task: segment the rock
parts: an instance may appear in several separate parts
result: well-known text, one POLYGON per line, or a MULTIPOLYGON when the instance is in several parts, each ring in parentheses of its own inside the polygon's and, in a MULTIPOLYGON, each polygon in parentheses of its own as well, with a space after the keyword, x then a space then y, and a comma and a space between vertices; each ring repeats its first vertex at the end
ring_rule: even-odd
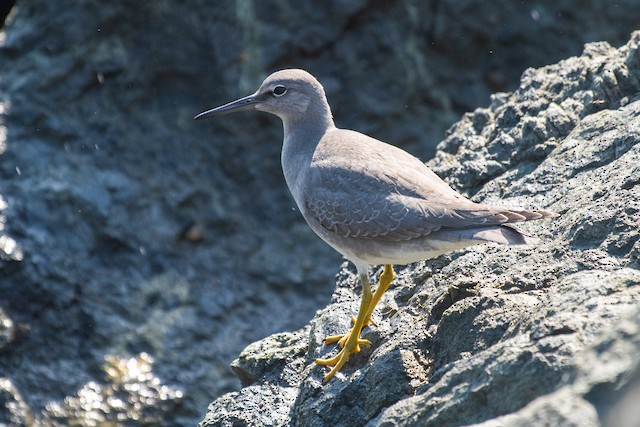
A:
MULTIPOLYGON (((327 331, 341 331, 350 320, 359 289, 347 269, 341 271, 333 302, 309 327, 309 319, 330 300, 340 257, 308 230, 287 191, 279 165, 281 123, 257 114, 200 124, 191 120, 197 112, 252 91, 274 69, 295 66, 309 69, 325 83, 338 123, 405 147, 425 158, 432 156, 446 129, 464 113, 487 103, 492 92, 517 89, 521 71, 578 54, 586 41, 606 40, 619 47, 639 21, 638 0, 620 0, 614 7, 604 0, 558 1, 544 6, 518 2, 387 2, 343 1, 309 5, 291 1, 79 2, 65 4, 42 0, 15 2, 11 11, 0 11, 0 250, 0 423, 24 425, 91 423, 94 404, 105 423, 131 415, 141 422, 170 426, 195 425, 213 399, 230 391, 249 398, 243 380, 259 395, 261 380, 273 378, 272 400, 285 409, 273 420, 286 420, 295 401, 323 390, 310 382, 302 395, 297 384, 320 375, 309 357, 334 351, 318 343, 327 331), (110 360, 149 370, 124 382, 106 372, 110 360), (252 346, 231 369, 228 364, 250 343, 276 333, 261 349, 252 346), (148 400, 128 389, 144 390, 148 400)), ((448 140, 435 167, 452 166, 451 181, 477 197, 495 197, 491 184, 521 166, 522 177, 554 152, 584 116, 578 113, 588 98, 572 97, 567 85, 567 101, 547 106, 544 123, 529 115, 530 124, 518 122, 520 104, 501 94, 492 100, 497 106, 475 112, 469 139, 448 140), (454 144, 467 151, 474 138, 480 145, 492 141, 496 156, 455 163, 454 144), (519 135, 480 135, 495 122, 497 113, 501 123, 529 136, 512 160, 509 149, 519 135), (482 173, 488 190, 472 177, 474 168, 482 173), (499 103, 514 106, 498 113, 499 103)), ((533 276, 504 276, 516 251, 483 266, 493 280, 515 290, 550 285, 552 270, 577 272, 596 264, 610 272, 638 261, 633 232, 631 204, 618 219, 588 211, 592 199, 572 193, 565 207, 573 203, 574 227, 564 233, 575 245, 568 268, 551 263, 533 276)), ((373 357, 386 362, 393 387, 385 387, 361 412, 371 418, 397 401, 395 394, 409 392, 430 380, 432 362, 452 363, 475 348, 458 339, 449 349, 445 335, 419 334, 425 349, 408 351, 384 344, 414 318, 404 313, 366 332, 376 346, 354 361, 349 373, 357 372, 373 357)), ((513 313, 500 313, 500 297, 479 294, 472 268, 458 270, 457 258, 472 257, 481 264, 487 255, 480 249, 418 265, 421 280, 409 274, 387 302, 389 316, 417 294, 432 306, 427 324, 455 330, 455 319, 471 324, 473 310, 443 316, 454 302, 482 295, 480 304, 500 319, 516 319, 513 313), (469 279, 445 290, 439 266, 453 278, 466 273, 469 279)), ((593 69, 593 102, 590 111, 632 107, 636 64, 627 64, 629 75, 612 62, 608 70, 593 69)), ((473 340, 474 345, 490 349, 505 328, 486 319, 477 325, 493 335, 473 340)), ((635 192, 638 173, 619 171, 620 191, 635 192)), ((613 58, 613 49, 603 44, 590 47, 593 60, 613 58)), ((557 201, 534 196, 521 202, 543 206, 557 201)), ((600 186, 598 203, 612 203, 607 186, 600 186)), ((593 153, 604 167, 616 150, 593 153)), ((555 171, 535 179, 551 188, 555 171)), ((258 401, 254 419, 268 420, 258 401)), ((531 265, 545 264, 545 250, 531 265)), ((532 231, 545 232, 546 223, 532 226, 532 231)), ((368 376, 362 384, 372 384, 380 376, 368 376)))
POLYGON ((301 329, 281 349, 270 337, 247 348, 234 365, 251 363, 251 375, 245 375, 246 388, 215 400, 201 426, 262 425, 254 417, 235 418, 230 414, 260 414, 260 420, 273 419, 272 425, 328 426, 433 426, 619 425, 620 420, 638 419, 637 406, 629 403, 638 394, 640 329, 640 228, 640 188, 637 184, 640 151, 640 32, 635 32, 627 45, 616 50, 605 43, 587 44, 583 55, 547 67, 526 70, 517 91, 495 95, 489 107, 476 110, 454 125, 429 166, 478 201, 514 206, 545 208, 560 213, 560 218, 525 224, 527 229, 543 239, 537 246, 511 247, 492 245, 472 247, 398 269, 398 277, 376 312, 377 327, 366 328, 364 334, 374 345, 351 358, 348 365, 327 384, 322 382, 324 370, 312 361, 336 349, 322 344, 322 337, 347 329, 358 302, 358 282, 345 264, 332 303, 311 321, 309 336, 301 329), (284 351, 289 348, 303 349, 306 342, 310 346, 307 354, 284 351), (287 367, 298 374, 283 378, 287 367))
POLYGON ((571 381, 554 392, 541 396, 514 413, 496 418, 477 425, 482 427, 499 426, 503 427, 539 425, 588 426, 612 426, 631 427, 637 425, 640 415, 637 403, 640 390, 640 362, 637 356, 640 351, 640 309, 636 307, 629 311, 594 343, 576 357, 571 381))

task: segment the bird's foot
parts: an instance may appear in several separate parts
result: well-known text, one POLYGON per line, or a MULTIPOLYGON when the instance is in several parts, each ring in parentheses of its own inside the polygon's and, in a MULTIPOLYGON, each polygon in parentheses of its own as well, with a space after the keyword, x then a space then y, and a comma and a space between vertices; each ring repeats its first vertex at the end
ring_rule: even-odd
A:
POLYGON ((324 366, 332 366, 331 370, 324 376, 325 383, 332 378, 344 365, 348 360, 351 354, 361 352, 361 344, 370 348, 371 344, 368 340, 360 338, 360 334, 364 327, 370 324, 374 324, 372 320, 372 312, 393 279, 394 275, 392 265, 385 265, 381 278, 380 283, 374 295, 371 291, 368 278, 366 274, 359 271, 363 289, 360 307, 356 319, 352 319, 353 325, 346 334, 330 336, 325 339, 325 343, 329 344, 337 342, 341 348, 337 355, 328 359, 317 359, 316 364, 324 366))
MULTIPOLYGON (((330 336, 326 337, 324 341, 325 344, 331 344, 337 342, 341 348, 345 348, 344 347, 346 343, 349 338, 351 331, 349 333, 330 336)), ((368 347, 371 347, 371 342, 366 339, 358 338, 356 342, 355 348, 353 352, 357 353, 361 351, 360 345, 364 345, 368 347)))
MULTIPOLYGON (((327 336, 324 341, 325 344, 331 344, 337 342, 341 348, 344 346, 348 338, 353 332, 353 326, 346 334, 342 334, 327 336)), ((358 338, 355 353, 360 352, 360 348, 359 345, 365 345, 370 348, 371 343, 365 339, 358 338)), ((365 322, 364 326, 371 324, 377 327, 377 324, 372 320, 367 321, 369 322, 365 322)), ((355 326, 356 320, 353 316, 351 319, 355 326)))
POLYGON ((325 344, 338 343, 341 349, 337 355, 328 359, 316 359, 316 364, 323 366, 331 366, 332 368, 324 377, 323 381, 326 382, 334 376, 344 365, 348 360, 351 354, 361 352, 361 344, 370 347, 371 345, 370 341, 359 337, 360 331, 354 329, 355 325, 345 334, 330 336, 325 339, 325 344))

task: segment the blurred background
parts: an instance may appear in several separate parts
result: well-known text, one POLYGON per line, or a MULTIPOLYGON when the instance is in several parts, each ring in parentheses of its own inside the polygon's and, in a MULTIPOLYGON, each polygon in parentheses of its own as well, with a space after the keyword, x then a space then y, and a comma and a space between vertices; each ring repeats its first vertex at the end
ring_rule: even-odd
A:
POLYGON ((101 420, 130 425, 193 425, 201 419, 210 400, 241 386, 228 365, 245 346, 272 333, 299 329, 328 303, 342 260, 307 228, 287 190, 278 162, 283 128, 278 118, 258 113, 246 113, 195 123, 193 115, 255 91, 265 76, 281 68, 305 68, 323 83, 338 126, 354 129, 404 148, 427 161, 454 122, 465 113, 489 104, 491 93, 516 89, 522 71, 581 54, 584 42, 605 41, 619 47, 640 24, 640 3, 636 0, 540 1, 423 1, 335 0, 324 2, 295 2, 291 0, 77 1, 15 0, 0 6, 0 333, 0 425, 98 425, 101 420))

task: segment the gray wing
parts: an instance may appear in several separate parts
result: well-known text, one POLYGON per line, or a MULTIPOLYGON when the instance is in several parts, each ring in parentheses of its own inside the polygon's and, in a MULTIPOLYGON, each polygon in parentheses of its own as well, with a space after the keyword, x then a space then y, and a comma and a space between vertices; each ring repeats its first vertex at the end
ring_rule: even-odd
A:
POLYGON ((337 129, 328 138, 321 141, 317 148, 307 174, 303 191, 305 215, 313 217, 325 228, 341 236, 390 241, 403 241, 427 235, 443 228, 456 229, 501 224, 545 217, 552 214, 545 212, 533 212, 481 205, 470 201, 452 189, 418 159, 399 149, 356 132, 337 129))
POLYGON ((344 237, 351 237, 391 241, 404 241, 427 235, 442 228, 464 228, 513 222, 528 219, 525 215, 505 209, 488 207, 474 203, 462 197, 454 198, 444 198, 440 197, 429 200, 404 188, 399 188, 395 183, 366 174, 358 174, 338 168, 329 168, 323 170, 307 193, 305 202, 306 214, 314 217, 323 227, 344 237))

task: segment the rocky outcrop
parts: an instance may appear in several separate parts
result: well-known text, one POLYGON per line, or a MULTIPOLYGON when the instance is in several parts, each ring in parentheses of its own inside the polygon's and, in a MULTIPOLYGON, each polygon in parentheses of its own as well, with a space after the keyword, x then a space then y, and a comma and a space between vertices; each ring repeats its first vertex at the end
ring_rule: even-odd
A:
MULTIPOLYGON (((516 89, 522 70, 579 54, 585 42, 603 40, 622 46, 640 20, 638 0, 583 0, 558 0, 546 5, 511 1, 382 1, 303 2, 288 0, 84 1, 3 1, 3 8, 15 4, 0 28, 0 424, 37 426, 114 424, 192 426, 203 418, 208 403, 250 381, 255 392, 264 394, 259 378, 279 368, 290 383, 286 401, 299 395, 297 364, 311 366, 305 349, 311 329, 290 335, 282 331, 299 331, 330 299, 341 258, 307 229, 286 189, 279 163, 281 122, 261 115, 240 115, 206 123, 193 123, 195 113, 254 90, 266 75, 278 68, 302 67, 317 75, 325 86, 338 124, 404 147, 427 160, 448 128, 466 112, 489 103, 490 93, 516 89), (250 343, 279 332, 269 360, 258 354, 228 365, 250 343)), ((497 197, 490 184, 503 177, 518 180, 537 167, 563 138, 548 144, 532 139, 513 162, 506 148, 496 163, 489 156, 509 141, 478 133, 466 142, 449 139, 432 166, 450 177, 452 183, 477 197, 497 197), (494 148, 470 162, 466 144, 481 139, 494 148)), ((616 222, 588 210, 579 214, 591 221, 571 230, 570 239, 600 239, 623 255, 604 257, 592 247, 578 253, 577 269, 588 262, 630 259, 616 222)), ((404 273, 407 302, 413 289, 445 289, 445 279, 423 283, 455 259, 446 257, 421 266, 425 277, 415 282, 404 273)), ((334 301, 352 302, 360 291, 346 269, 342 271, 334 301)), ((515 260, 506 254, 504 262, 481 267, 495 272, 487 280, 481 270, 466 285, 474 289, 481 279, 484 286, 515 260)), ((377 351, 394 335, 392 322, 380 320, 380 329, 368 331, 377 351)), ((493 110, 472 116, 475 128, 490 130, 493 110)), ((453 302, 441 295, 429 324, 433 326, 453 302)), ((420 366, 429 366, 437 358, 425 336, 428 353, 414 355, 420 366)), ((349 312, 336 306, 323 313, 337 322, 348 322, 349 312)), ((524 193, 522 203, 557 206, 551 196, 538 200, 524 193)), ((515 125, 508 126, 530 138, 546 130, 515 125)), ((606 98, 593 97, 592 109, 615 110, 606 98)), ((417 371, 407 391, 434 378, 417 371)), ((514 274, 518 286, 546 286, 531 279, 514 274)), ((312 355, 332 349, 316 346, 323 332, 315 328, 312 355)), ((572 130, 584 117, 573 111, 564 129, 572 130)), ((373 353, 354 359, 351 374, 363 367, 373 353)), ((288 420, 291 406, 282 405, 280 415, 263 419, 288 420)), ((472 291, 461 287, 446 292, 456 300, 472 291)), ((608 75, 599 73, 603 88, 617 88, 608 75)), ((383 356, 395 367, 404 360, 391 352, 383 356)), ((534 224, 532 230, 543 233, 557 222, 534 224)), ((278 384, 270 395, 277 402, 283 389, 278 384)), ((380 408, 390 407, 394 399, 380 398, 380 408)), ((481 256, 483 248, 456 257, 481 256)), ((516 111, 505 113, 502 123, 520 114, 516 111)), ((613 154, 595 153, 602 163, 613 154)), ((393 297, 402 300, 399 281, 393 297)), ((604 188, 599 203, 610 202, 604 188)), ((554 180, 551 172, 540 181, 554 180)), ((498 96, 493 103, 508 103, 498 96)))
POLYGON ((605 43, 588 44, 583 54, 543 68, 526 70, 517 91, 495 95, 490 106, 468 114, 451 129, 430 166, 455 186, 469 192, 475 200, 512 206, 540 207, 561 213, 559 218, 526 224, 528 230, 542 238, 540 245, 522 247, 483 246, 466 249, 397 270, 398 277, 376 314, 377 327, 366 328, 364 334, 374 345, 359 354, 329 383, 322 383, 323 369, 312 362, 336 350, 322 344, 322 338, 348 328, 358 301, 358 282, 345 263, 331 305, 317 313, 311 324, 295 333, 276 334, 246 348, 232 365, 246 387, 215 400, 201 426, 236 425, 363 426, 451 426, 475 424, 485 426, 556 425, 630 425, 622 421, 640 419, 635 399, 640 379, 640 168, 640 31, 625 46, 617 50, 605 43))

